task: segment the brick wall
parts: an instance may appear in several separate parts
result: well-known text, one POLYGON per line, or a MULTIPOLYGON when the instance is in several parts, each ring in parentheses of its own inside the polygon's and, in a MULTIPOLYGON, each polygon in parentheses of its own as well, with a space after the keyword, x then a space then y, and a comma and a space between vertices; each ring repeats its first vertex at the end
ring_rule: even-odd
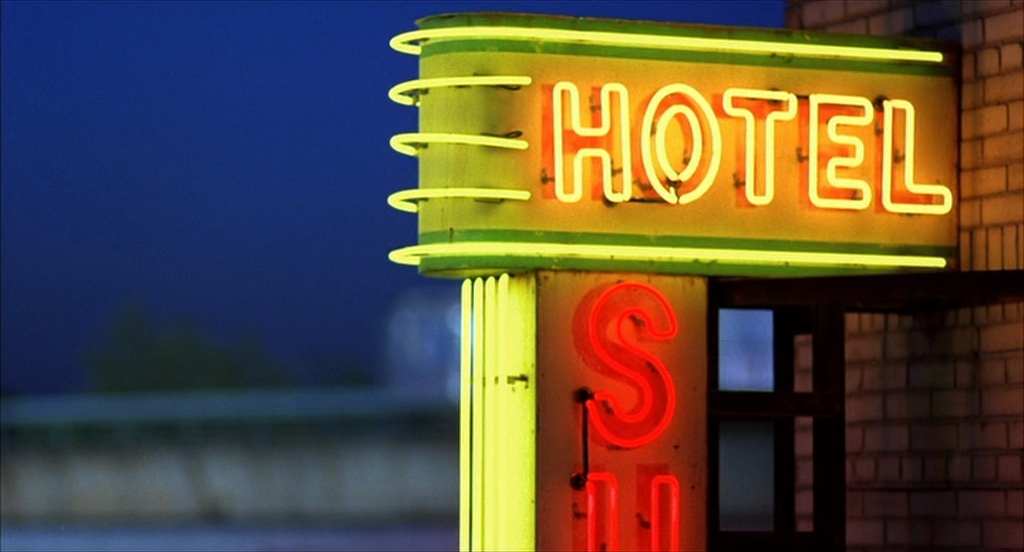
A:
POLYGON ((1005 305, 914 316, 855 314, 847 315, 847 429, 848 541, 853 549, 893 549, 906 548, 1020 550, 1024 545, 1024 490, 1021 460, 1024 437, 1021 340, 1023 333, 1020 304, 1005 305))
MULTIPOLYGON (((1024 304, 1015 303, 916 315, 847 314, 847 431, 848 543, 851 550, 939 549, 944 550, 1023 550, 1024 540, 1024 304)), ((1021 67, 1024 36, 1024 2, 1017 0, 926 1, 878 0, 808 0, 788 2, 788 27, 842 33, 921 36, 956 40, 962 44, 960 262, 962 270, 1024 269, 1024 74, 1021 67)))

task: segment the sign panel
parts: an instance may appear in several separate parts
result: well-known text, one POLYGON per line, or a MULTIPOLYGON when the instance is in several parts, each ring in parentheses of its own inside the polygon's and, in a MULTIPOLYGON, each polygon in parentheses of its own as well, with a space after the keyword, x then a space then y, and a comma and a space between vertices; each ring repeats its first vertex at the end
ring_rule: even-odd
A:
POLYGON ((955 256, 957 237, 957 107, 955 46, 919 40, 806 34, 802 31, 762 30, 505 14, 465 14, 422 19, 421 29, 394 38, 394 48, 420 56, 421 78, 396 86, 390 93, 397 102, 420 106, 420 130, 392 138, 394 149, 420 158, 420 187, 391 195, 392 206, 419 214, 419 244, 393 252, 391 258, 430 274, 459 276, 519 269, 635 270, 639 272, 744 275, 817 274, 946 268, 955 256))
POLYGON ((536 550, 706 550, 706 280, 702 278, 614 273, 543 271, 537 275, 536 452, 536 550))

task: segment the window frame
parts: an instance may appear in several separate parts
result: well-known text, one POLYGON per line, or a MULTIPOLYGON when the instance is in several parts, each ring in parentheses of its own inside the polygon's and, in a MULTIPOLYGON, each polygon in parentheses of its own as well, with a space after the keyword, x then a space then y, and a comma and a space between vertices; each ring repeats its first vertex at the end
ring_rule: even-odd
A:
POLYGON ((708 308, 708 515, 709 549, 713 551, 748 550, 761 546, 778 545, 793 551, 845 550, 845 483, 844 354, 845 334, 843 313, 839 308, 827 306, 798 307, 777 307, 770 305, 737 305, 713 299, 708 308), (767 418, 774 421, 774 528, 770 531, 722 531, 720 525, 719 478, 719 423, 725 420, 762 420, 767 418), (771 310, 773 314, 773 391, 731 391, 718 389, 719 369, 718 311, 725 308, 742 308, 771 310), (812 532, 796 531, 796 466, 794 421, 798 417, 813 418, 814 523, 812 532), (812 391, 794 392, 794 337, 801 334, 810 334, 812 338, 812 391))
POLYGON ((846 551, 845 416, 845 314, 849 312, 894 313, 940 312, 952 309, 1024 301, 1024 270, 960 272, 920 272, 875 275, 798 278, 733 279, 721 278, 709 280, 708 317, 708 426, 708 535, 709 551, 750 550, 758 546, 780 546, 793 551, 846 551), (767 417, 788 422, 776 425, 775 530, 762 532, 721 531, 719 516, 719 420, 767 417), (773 310, 773 366, 776 388, 771 392, 718 391, 718 310, 725 307, 773 310), (788 475, 795 472, 779 454, 795 452, 790 434, 795 416, 809 416, 814 419, 813 436, 814 524, 812 532, 795 532, 795 524, 795 485, 788 475), (794 367, 793 336, 808 333, 812 336, 813 388, 809 394, 778 390, 793 389, 792 371, 780 373, 780 366, 794 367), (778 494, 792 491, 794 503, 778 494))

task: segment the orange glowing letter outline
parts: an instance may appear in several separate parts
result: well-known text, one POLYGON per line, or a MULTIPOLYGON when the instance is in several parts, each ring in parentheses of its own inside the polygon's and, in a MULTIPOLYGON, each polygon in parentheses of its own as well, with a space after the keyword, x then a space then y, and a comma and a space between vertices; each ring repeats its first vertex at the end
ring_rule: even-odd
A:
POLYGON ((587 503, 587 552, 614 551, 619 549, 618 523, 619 519, 618 482, 613 474, 606 472, 591 472, 586 483, 587 503))
POLYGON ((588 365, 599 373, 629 386, 635 391, 636 397, 632 408, 627 409, 615 394, 606 390, 597 390, 586 405, 595 440, 607 446, 628 449, 641 447, 653 441, 666 430, 675 412, 676 396, 673 381, 664 363, 654 355, 639 346, 637 342, 670 339, 677 335, 678 325, 674 311, 666 298, 653 286, 635 282, 623 282, 593 291, 580 305, 574 323, 574 336, 578 350, 588 365))
POLYGON ((657 475, 651 482, 651 551, 674 550, 679 550, 679 483, 675 477, 668 475, 657 475), (668 512, 661 512, 662 498, 662 488, 667 490, 668 512), (667 547, 662 547, 664 525, 668 527, 668 540, 667 547), (668 522, 663 524, 663 519, 668 522))

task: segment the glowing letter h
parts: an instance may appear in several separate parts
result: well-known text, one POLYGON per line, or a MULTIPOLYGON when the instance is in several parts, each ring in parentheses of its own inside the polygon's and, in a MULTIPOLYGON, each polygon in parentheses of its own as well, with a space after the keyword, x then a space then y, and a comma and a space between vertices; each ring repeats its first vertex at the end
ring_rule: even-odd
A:
POLYGON ((555 194, 558 200, 565 203, 577 203, 583 196, 585 186, 584 177, 584 161, 590 158, 600 159, 602 167, 604 198, 611 202, 622 202, 630 200, 632 188, 629 110, 628 91, 622 83, 607 83, 600 90, 600 124, 584 127, 582 120, 579 88, 573 83, 562 81, 553 86, 553 126, 555 194), (615 155, 607 149, 598 147, 586 147, 577 149, 574 153, 566 151, 565 136, 566 124, 566 110, 562 104, 567 92, 569 103, 569 129, 581 138, 607 138, 609 143, 615 143, 611 119, 617 119, 618 143, 619 155, 615 155), (612 181, 614 173, 613 159, 621 163, 621 187, 619 191, 614 190, 612 181), (566 152, 572 154, 571 183, 566 173, 566 152), (613 107, 612 97, 614 93, 616 100, 613 107))

